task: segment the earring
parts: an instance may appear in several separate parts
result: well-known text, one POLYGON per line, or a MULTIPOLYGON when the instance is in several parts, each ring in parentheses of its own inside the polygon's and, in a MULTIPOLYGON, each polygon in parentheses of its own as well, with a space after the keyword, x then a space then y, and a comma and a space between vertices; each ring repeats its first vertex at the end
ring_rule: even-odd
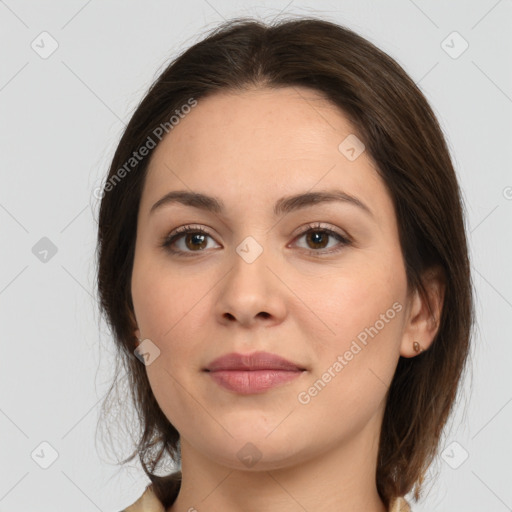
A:
POLYGON ((417 341, 414 341, 413 344, 413 348, 416 353, 419 353, 423 351, 423 350, 420 345, 417 341))

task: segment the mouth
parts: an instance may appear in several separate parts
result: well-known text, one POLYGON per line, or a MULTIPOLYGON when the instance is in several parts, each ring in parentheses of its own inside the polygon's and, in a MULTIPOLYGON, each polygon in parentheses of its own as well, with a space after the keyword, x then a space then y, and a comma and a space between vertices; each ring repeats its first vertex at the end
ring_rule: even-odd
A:
POLYGON ((266 352, 257 352, 250 354, 229 353, 214 360, 203 370, 218 384, 224 388, 239 394, 249 394, 260 393, 293 380, 304 374, 307 370, 301 365, 294 363, 274 354, 266 352))

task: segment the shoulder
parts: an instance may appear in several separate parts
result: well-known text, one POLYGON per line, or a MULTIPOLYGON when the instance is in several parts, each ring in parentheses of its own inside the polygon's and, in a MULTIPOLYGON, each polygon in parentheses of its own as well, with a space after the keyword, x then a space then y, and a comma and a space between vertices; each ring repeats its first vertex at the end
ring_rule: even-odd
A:
POLYGON ((175 501, 179 492, 182 477, 181 470, 180 470, 165 476, 159 477, 159 485, 164 487, 166 491, 166 503, 161 502, 155 493, 155 490, 152 483, 147 486, 144 492, 137 501, 124 509, 120 512, 166 512, 166 506, 168 506, 175 501))
POLYGON ((391 501, 389 508, 389 512, 412 512, 410 506, 407 501, 403 498, 402 497, 398 497, 391 501))
POLYGON ((150 483, 146 488, 143 494, 139 498, 136 502, 122 510, 121 512, 165 512, 165 508, 153 492, 152 486, 150 483))

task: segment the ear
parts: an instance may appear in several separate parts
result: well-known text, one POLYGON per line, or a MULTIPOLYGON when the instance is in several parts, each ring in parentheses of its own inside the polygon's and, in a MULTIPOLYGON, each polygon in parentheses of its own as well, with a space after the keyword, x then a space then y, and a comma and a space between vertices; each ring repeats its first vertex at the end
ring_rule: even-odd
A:
POLYGON ((430 347, 438 331, 440 322, 444 299, 446 282, 444 273, 442 267, 436 266, 425 271, 422 277, 422 281, 427 297, 423 296, 418 288, 413 292, 401 342, 400 353, 401 356, 407 358, 413 357, 426 350, 430 347))

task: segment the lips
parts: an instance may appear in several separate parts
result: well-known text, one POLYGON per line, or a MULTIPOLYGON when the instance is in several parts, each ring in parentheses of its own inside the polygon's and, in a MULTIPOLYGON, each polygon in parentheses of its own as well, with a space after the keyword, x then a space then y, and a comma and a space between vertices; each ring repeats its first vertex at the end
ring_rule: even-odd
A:
POLYGON ((223 370, 244 370, 248 371, 263 370, 301 371, 306 369, 298 365, 281 357, 271 353, 261 351, 250 354, 229 353, 214 360, 206 366, 206 371, 213 372, 223 370))
POLYGON ((307 370, 300 365, 268 352, 256 352, 251 354, 230 353, 213 360, 204 370, 218 384, 228 390, 241 394, 251 394, 264 392, 276 386, 283 384, 301 376, 307 370))

